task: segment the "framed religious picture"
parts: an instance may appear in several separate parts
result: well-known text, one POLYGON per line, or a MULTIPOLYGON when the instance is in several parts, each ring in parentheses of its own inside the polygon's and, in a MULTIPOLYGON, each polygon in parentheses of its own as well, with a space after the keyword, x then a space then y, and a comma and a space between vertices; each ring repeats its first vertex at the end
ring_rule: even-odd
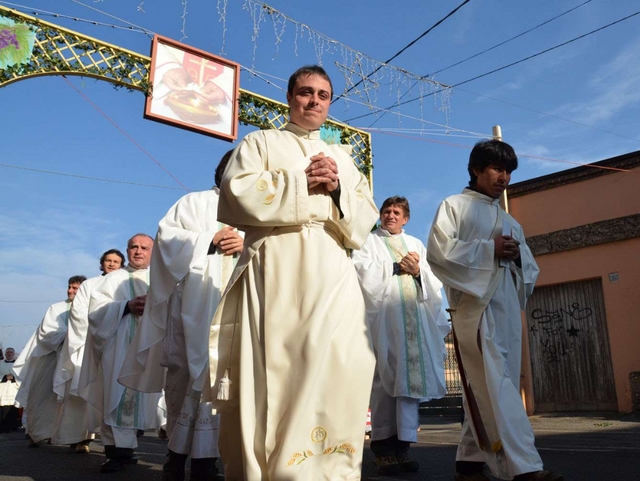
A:
POLYGON ((152 92, 146 99, 144 118, 150 119, 230 141, 236 140, 238 127, 239 64, 155 34, 152 45, 150 77, 152 92))

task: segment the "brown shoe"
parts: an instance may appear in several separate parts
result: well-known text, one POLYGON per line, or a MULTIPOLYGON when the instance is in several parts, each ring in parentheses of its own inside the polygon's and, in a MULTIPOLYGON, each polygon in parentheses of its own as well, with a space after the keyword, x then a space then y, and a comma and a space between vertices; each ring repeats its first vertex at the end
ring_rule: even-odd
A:
POLYGON ((471 474, 456 473, 455 477, 455 481, 491 481, 489 477, 487 477, 482 471, 478 471, 471 474))
POLYGON ((391 475, 400 473, 401 469, 400 464, 395 456, 376 456, 375 459, 378 474, 383 475, 391 475))
POLYGON ((85 443, 80 443, 75 446, 75 452, 78 453, 90 453, 90 449, 89 444, 85 443))
POLYGON ((400 465, 401 471, 408 472, 415 472, 419 471, 419 462, 411 458, 406 454, 396 457, 398 464, 400 465))

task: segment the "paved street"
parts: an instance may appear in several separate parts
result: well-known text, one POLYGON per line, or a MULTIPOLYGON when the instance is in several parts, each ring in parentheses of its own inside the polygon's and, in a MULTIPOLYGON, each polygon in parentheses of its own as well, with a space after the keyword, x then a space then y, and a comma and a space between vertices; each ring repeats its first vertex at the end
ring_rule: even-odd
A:
MULTIPOLYGON (((539 415, 531 417, 539 450, 547 468, 564 474, 567 481, 640 480, 640 415, 594 414, 577 416, 539 415)), ((167 443, 150 433, 139 439, 140 447, 138 451, 140 463, 123 472, 109 475, 100 475, 97 470, 103 461, 102 448, 99 442, 92 443, 92 453, 87 455, 78 454, 65 447, 44 445, 38 448, 30 448, 21 430, 10 434, 0 434, 0 481, 81 480, 91 479, 128 480, 138 479, 159 480, 167 443)), ((453 480, 453 473, 456 445, 460 432, 460 424, 455 417, 424 417, 418 443, 413 449, 413 454, 420 461, 421 469, 419 473, 388 477, 376 476, 373 467, 373 456, 368 447, 365 451, 363 479, 369 481, 408 480, 453 480)))

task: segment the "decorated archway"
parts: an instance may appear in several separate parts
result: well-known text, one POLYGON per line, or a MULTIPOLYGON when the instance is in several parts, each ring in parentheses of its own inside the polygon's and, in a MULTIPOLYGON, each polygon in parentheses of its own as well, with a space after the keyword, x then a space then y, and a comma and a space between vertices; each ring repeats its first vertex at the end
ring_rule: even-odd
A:
MULTIPOLYGON (((27 78, 49 75, 73 75, 89 77, 107 81, 124 88, 149 94, 151 86, 149 81, 150 57, 102 41, 5 7, 0 6, 0 41, 16 46, 14 55, 23 57, 5 67, 4 60, 0 55, 0 88, 27 78), (8 19, 11 25, 3 26, 1 19, 8 19), (24 37, 26 41, 18 42, 18 36, 24 37), (26 42, 31 48, 25 47, 26 42)), ((240 88, 238 121, 262 128, 281 128, 288 120, 288 105, 240 88)), ((342 144, 351 146, 351 155, 356 165, 367 177, 372 187, 372 162, 371 137, 369 133, 328 119, 324 126, 335 131, 342 144)))

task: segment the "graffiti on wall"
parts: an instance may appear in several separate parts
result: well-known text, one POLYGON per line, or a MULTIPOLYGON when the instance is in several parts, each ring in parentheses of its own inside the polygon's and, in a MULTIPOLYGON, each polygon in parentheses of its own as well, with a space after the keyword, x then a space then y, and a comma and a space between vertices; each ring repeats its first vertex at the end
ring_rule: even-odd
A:
POLYGON ((588 325, 585 321, 593 314, 593 310, 587 306, 583 307, 578 303, 573 303, 567 308, 561 308, 553 311, 536 309, 531 312, 528 322, 529 335, 537 340, 541 344, 546 363, 558 363, 574 350, 576 341, 585 335, 588 330, 588 325))

